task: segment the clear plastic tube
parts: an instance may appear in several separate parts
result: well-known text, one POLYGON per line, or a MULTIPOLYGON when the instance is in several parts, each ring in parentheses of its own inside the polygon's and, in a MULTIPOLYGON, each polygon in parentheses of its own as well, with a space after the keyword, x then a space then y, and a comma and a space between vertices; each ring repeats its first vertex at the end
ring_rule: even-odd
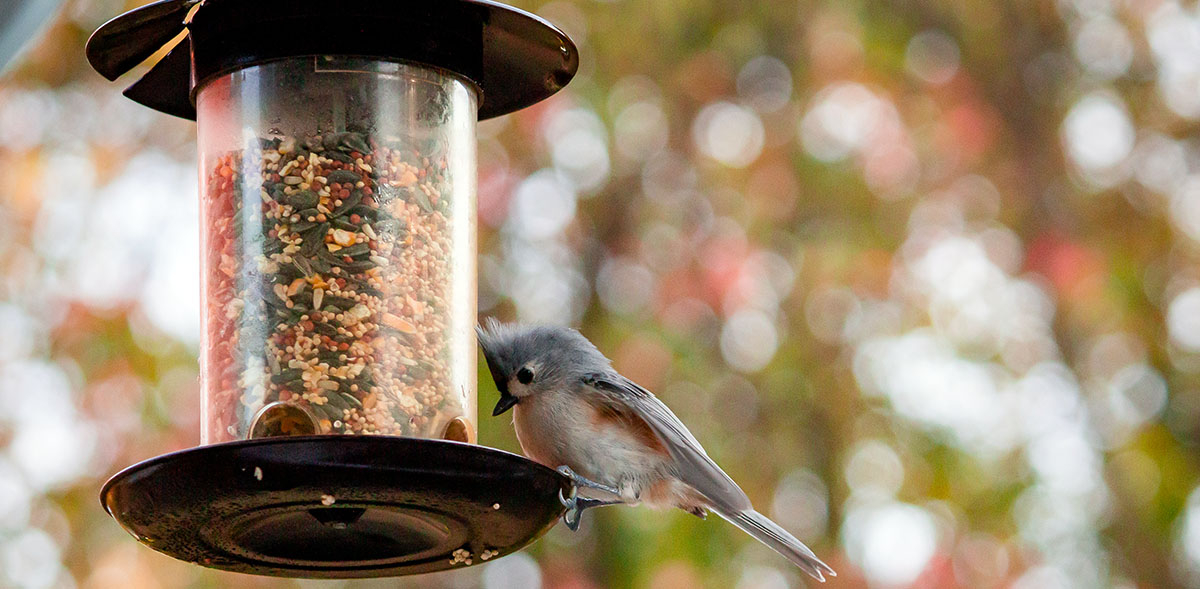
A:
POLYGON ((421 66, 359 58, 307 56, 240 69, 204 85, 196 95, 201 174, 203 332, 201 346, 203 444, 277 435, 314 434, 380 434, 475 441, 476 201, 475 129, 478 101, 473 88, 454 76, 421 66))

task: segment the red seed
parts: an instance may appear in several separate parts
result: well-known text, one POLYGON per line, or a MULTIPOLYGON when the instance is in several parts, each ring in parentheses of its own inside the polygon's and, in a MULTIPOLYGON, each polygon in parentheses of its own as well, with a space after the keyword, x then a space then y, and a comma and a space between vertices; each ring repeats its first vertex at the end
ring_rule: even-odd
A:
POLYGON ((351 222, 357 224, 361 222, 361 216, 357 214, 351 214, 350 219, 351 222))

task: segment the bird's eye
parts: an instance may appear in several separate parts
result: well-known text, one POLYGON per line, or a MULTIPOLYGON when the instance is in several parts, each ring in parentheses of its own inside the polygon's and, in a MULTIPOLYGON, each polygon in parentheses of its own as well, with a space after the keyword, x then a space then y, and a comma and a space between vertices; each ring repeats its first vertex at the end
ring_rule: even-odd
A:
POLYGON ((533 372, 527 367, 523 367, 517 372, 517 377, 518 381, 522 384, 528 385, 533 379, 533 372))

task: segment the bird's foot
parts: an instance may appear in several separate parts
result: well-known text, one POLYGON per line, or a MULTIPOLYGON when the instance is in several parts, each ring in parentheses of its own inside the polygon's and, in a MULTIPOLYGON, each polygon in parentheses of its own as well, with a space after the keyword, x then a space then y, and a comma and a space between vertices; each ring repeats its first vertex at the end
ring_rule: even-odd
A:
POLYGON ((576 488, 583 487, 599 490, 615 496, 621 496, 620 490, 610 486, 590 480, 576 473, 566 465, 557 468, 556 471, 568 478, 576 488))
POLYGON ((559 501, 566 509, 563 518, 565 524, 571 531, 576 531, 579 527, 583 510, 622 502, 618 500, 612 501, 578 497, 578 491, 579 487, 591 488, 604 491, 619 496, 619 490, 590 480, 575 473, 566 465, 558 467, 557 471, 573 481, 569 495, 564 497, 561 488, 559 492, 559 501))
POLYGON ((596 499, 578 497, 573 488, 570 497, 564 497, 560 489, 559 496, 560 501, 566 509, 563 515, 564 524, 572 531, 577 531, 579 527, 583 511, 591 508, 622 503, 619 501, 607 501, 596 499))

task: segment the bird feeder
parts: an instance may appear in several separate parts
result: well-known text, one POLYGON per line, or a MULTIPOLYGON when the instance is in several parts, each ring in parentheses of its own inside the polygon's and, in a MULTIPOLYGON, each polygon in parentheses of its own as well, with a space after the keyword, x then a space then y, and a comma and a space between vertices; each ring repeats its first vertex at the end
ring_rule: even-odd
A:
POLYGON ((89 61, 103 76, 114 80, 179 37, 178 43, 124 94, 151 109, 197 121, 202 233, 201 446, 133 465, 107 481, 100 499, 110 514, 139 541, 163 553, 208 566, 247 573, 320 578, 382 576, 428 572, 477 563, 519 549, 548 529, 562 512, 558 497, 569 483, 558 473, 516 455, 476 445, 476 121, 522 109, 555 93, 571 79, 578 65, 576 48, 562 32, 533 15, 486 0, 359 0, 347 3, 307 0, 162 0, 117 17, 96 30, 86 47, 89 61))

